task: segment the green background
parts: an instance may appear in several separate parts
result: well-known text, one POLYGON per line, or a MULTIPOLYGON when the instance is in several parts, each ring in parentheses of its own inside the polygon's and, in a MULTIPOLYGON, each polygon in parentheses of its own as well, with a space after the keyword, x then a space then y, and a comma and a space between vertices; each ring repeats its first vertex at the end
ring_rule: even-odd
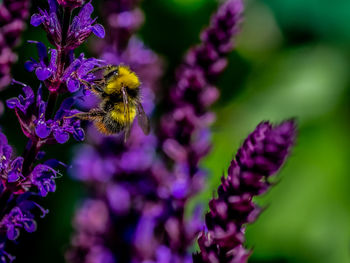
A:
MULTIPOLYGON (((222 95, 213 109, 217 114, 217 120, 213 127, 213 150, 202 164, 210 171, 206 190, 194 201, 206 204, 213 194, 237 149, 246 136, 262 120, 280 121, 286 118, 296 117, 299 125, 299 134, 296 146, 291 156, 277 178, 278 184, 267 194, 256 201, 266 208, 256 223, 247 227, 247 245, 255 250, 249 262, 315 262, 319 263, 340 262, 350 262, 350 170, 348 166, 350 154, 349 127, 349 103, 350 87, 349 83, 350 57, 350 0, 251 0, 246 2, 245 17, 241 33, 237 40, 237 48, 230 56, 230 64, 220 79, 218 85, 222 95)), ((189 46, 197 43, 200 30, 208 23, 210 15, 218 4, 212 0, 144 0, 142 4, 146 20, 139 34, 149 46, 164 57, 167 63, 165 83, 170 81, 174 69, 189 46)), ((85 194, 83 186, 67 176, 59 179, 56 193, 52 193, 42 202, 51 212, 46 218, 38 220, 38 230, 33 234, 22 234, 17 249, 18 262, 64 262, 63 255, 72 233, 71 222, 74 209, 85 194)), ((7 135, 11 144, 21 153, 26 141, 21 134, 12 111, 6 110, 0 121, 3 130, 7 135)), ((35 53, 34 47, 24 41, 18 49, 19 61, 14 67, 13 74, 16 79, 35 86, 35 79, 32 74, 24 72, 22 63, 35 53)), ((69 164, 74 143, 72 139, 69 145, 50 147, 48 156, 60 156, 69 164)), ((29 26, 22 40, 45 40, 45 34, 40 30, 29 26)), ((12 87, 0 93, 2 101, 19 93, 19 88, 12 87)), ((43 2, 33 1, 33 11, 43 2)), ((88 50, 87 44, 82 50, 88 50)))

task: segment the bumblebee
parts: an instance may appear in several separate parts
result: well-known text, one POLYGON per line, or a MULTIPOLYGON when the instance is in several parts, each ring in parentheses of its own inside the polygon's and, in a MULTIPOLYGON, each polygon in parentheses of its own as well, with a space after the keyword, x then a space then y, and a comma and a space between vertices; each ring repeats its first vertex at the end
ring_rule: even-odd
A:
POLYGON ((102 72, 102 77, 94 80, 93 83, 84 82, 97 96, 101 98, 101 102, 98 108, 91 109, 89 112, 83 112, 70 116, 85 120, 93 121, 98 130, 102 133, 108 135, 119 133, 123 131, 125 132, 124 138, 127 140, 130 134, 130 127, 137 115, 138 122, 144 133, 148 134, 150 130, 149 120, 145 113, 141 104, 140 89, 140 81, 137 75, 128 66, 122 65, 115 66, 111 65, 107 66, 94 68, 88 73, 93 73, 102 72))

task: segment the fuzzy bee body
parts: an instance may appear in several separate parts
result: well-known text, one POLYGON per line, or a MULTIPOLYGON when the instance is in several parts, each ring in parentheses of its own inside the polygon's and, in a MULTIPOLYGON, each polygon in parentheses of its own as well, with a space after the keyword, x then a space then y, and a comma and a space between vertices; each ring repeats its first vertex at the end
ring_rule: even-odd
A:
POLYGON ((141 104, 140 93, 140 86, 141 84, 137 75, 129 67, 122 65, 115 66, 110 64, 109 66, 93 69, 92 72, 103 70, 102 78, 94 81, 93 84, 88 84, 93 92, 101 98, 102 100, 98 108, 93 109, 88 112, 80 113, 76 114, 70 117, 76 117, 82 119, 93 121, 98 130, 103 133, 109 135, 125 131, 125 139, 128 138, 130 131, 130 125, 137 116, 139 124, 145 134, 149 134, 149 120, 145 113, 141 104))

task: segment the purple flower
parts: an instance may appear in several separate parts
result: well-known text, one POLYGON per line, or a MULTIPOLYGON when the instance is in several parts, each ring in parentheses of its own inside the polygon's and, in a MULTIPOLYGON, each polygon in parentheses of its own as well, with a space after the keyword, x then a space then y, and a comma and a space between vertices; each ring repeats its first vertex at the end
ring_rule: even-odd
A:
POLYGON ((52 76, 53 72, 57 70, 56 66, 57 54, 57 50, 53 49, 50 50, 51 56, 49 64, 48 62, 47 49, 43 43, 35 41, 28 41, 31 43, 35 43, 37 47, 39 57, 39 61, 37 63, 35 60, 31 59, 31 61, 27 61, 25 64, 25 68, 30 72, 35 71, 35 73, 37 77, 40 81, 43 81, 47 79, 51 76, 52 76))
POLYGON ((11 83, 11 79, 10 70, 13 63, 17 61, 17 55, 13 51, 13 49, 19 42, 21 34, 26 27, 25 21, 29 14, 29 10, 30 0, 3 0, 0 4, 0 47, 1 60, 0 61, 0 90, 4 88, 11 83))
POLYGON ((39 118, 34 121, 35 127, 35 132, 38 137, 42 139, 46 139, 49 143, 54 138, 58 143, 62 144, 68 141, 70 133, 75 139, 79 141, 83 140, 85 135, 83 130, 80 126, 80 119, 64 118, 70 116, 78 112, 71 109, 75 101, 73 98, 68 98, 62 102, 61 106, 58 110, 53 120, 51 119, 45 121, 46 103, 41 102, 39 106, 39 118))
POLYGON ((38 188, 40 196, 45 197, 50 192, 55 192, 56 188, 55 179, 57 179, 57 171, 50 167, 50 166, 42 164, 38 164, 33 170, 31 174, 31 180, 32 184, 38 188))
POLYGON ((47 10, 43 10, 39 8, 39 13, 33 14, 31 18, 30 24, 35 27, 42 25, 48 36, 48 38, 51 42, 54 45, 58 48, 62 39, 62 28, 56 13, 55 1, 49 1, 50 7, 49 13, 47 10))
POLYGON ((62 77, 62 81, 66 82, 67 87, 69 92, 74 92, 78 91, 81 87, 85 87, 85 89, 89 89, 91 87, 86 86, 86 82, 91 82, 96 77, 91 73, 88 72, 95 67, 103 65, 103 61, 93 58, 85 59, 83 52, 79 57, 74 60, 66 69, 62 77))
POLYGON ((33 219, 33 215, 29 213, 25 213, 18 207, 14 207, 10 212, 4 219, 0 224, 6 227, 6 233, 9 240, 13 240, 17 239, 20 233, 20 229, 23 228, 28 232, 34 232, 36 229, 36 223, 33 219))
POLYGON ((97 19, 91 19, 91 15, 94 9, 91 3, 86 3, 80 11, 78 15, 74 17, 72 22, 69 28, 67 38, 67 46, 72 49, 74 49, 79 46, 89 37, 91 33, 95 34, 98 38, 104 38, 105 32, 103 26, 99 24, 94 24, 97 19))
MULTIPOLYGON (((23 87, 24 97, 23 95, 19 95, 18 98, 12 98, 7 100, 6 102, 8 107, 12 109, 18 109, 23 113, 25 114, 28 108, 34 103, 34 99, 35 99, 34 93, 30 86, 25 85, 27 84, 23 84, 19 83, 24 86, 23 87)), ((15 82, 18 83, 20 82, 15 82)))
POLYGON ((21 95, 17 98, 12 98, 6 101, 9 108, 21 110, 22 114, 18 116, 22 129, 28 138, 33 138, 37 137, 44 140, 48 143, 52 143, 55 141, 62 144, 68 141, 70 133, 76 140, 80 141, 84 140, 85 135, 83 130, 80 126, 80 120, 72 118, 64 118, 79 112, 70 108, 75 104, 75 99, 71 98, 64 100, 53 119, 46 119, 46 115, 47 103, 42 100, 41 88, 38 89, 38 93, 36 97, 36 103, 34 104, 35 97, 33 91, 30 87, 24 84, 23 90, 25 94, 25 98, 21 95), (35 112, 37 113, 37 117, 33 119, 31 114, 35 112), (29 112, 26 111, 31 106, 33 106, 33 110, 29 112))
POLYGON ((273 127, 269 122, 263 122, 257 126, 255 130, 250 134, 239 149, 235 158, 230 165, 227 178, 222 177, 222 182, 218 189, 218 197, 211 200, 209 204, 210 210, 206 217, 207 234, 204 230, 199 238, 198 242, 200 247, 200 252, 193 257, 195 263, 214 262, 230 263, 234 262, 241 263, 247 262, 250 252, 243 247, 244 239, 245 224, 254 222, 262 210, 252 201, 254 196, 259 195, 267 191, 270 186, 268 178, 277 172, 280 168, 289 154, 290 150, 294 143, 296 134, 296 127, 295 123, 292 119, 273 127))
POLYGON ((4 134, 0 132, 0 157, 1 155, 0 162, 0 172, 3 174, 5 170, 9 167, 11 159, 10 160, 12 153, 12 149, 8 144, 8 142, 6 137, 4 134))
POLYGON ((10 184, 11 183, 18 181, 21 177, 22 176, 21 172, 23 164, 24 159, 22 157, 18 157, 12 161, 10 167, 10 168, 7 175, 7 180, 10 184))

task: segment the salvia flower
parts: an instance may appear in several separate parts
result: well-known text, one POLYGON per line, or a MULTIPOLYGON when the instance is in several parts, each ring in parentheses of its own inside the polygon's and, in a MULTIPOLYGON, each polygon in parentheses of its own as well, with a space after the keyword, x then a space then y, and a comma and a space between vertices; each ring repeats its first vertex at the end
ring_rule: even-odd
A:
POLYGON ((82 141, 84 138, 84 132, 80 125, 80 120, 72 118, 64 118, 79 112, 70 108, 74 105, 75 99, 71 98, 64 100, 53 119, 47 119, 46 114, 47 103, 42 99, 41 92, 41 86, 38 90, 38 93, 36 97, 36 103, 34 103, 34 93, 32 89, 24 84, 22 83, 25 96, 19 95, 19 97, 7 100, 7 106, 10 108, 15 109, 16 113, 21 125, 22 130, 27 137, 36 141, 36 137, 42 139, 42 143, 47 143, 51 144, 56 142, 63 143, 67 142, 70 134, 78 141, 82 141), (33 113, 35 117, 33 119, 33 113))
POLYGON ((96 19, 91 19, 91 15, 93 11, 93 7, 91 3, 86 3, 80 11, 78 15, 74 17, 72 23, 69 28, 67 38, 67 46, 73 49, 79 46, 89 37, 91 33, 95 34, 98 38, 104 38, 105 32, 103 26, 99 24, 95 24, 96 19))
POLYGON ((195 263, 211 263, 215 262, 230 263, 242 263, 247 262, 250 252, 245 249, 243 245, 245 240, 244 235, 246 224, 254 222, 262 210, 252 201, 253 197, 262 194, 268 190, 271 184, 268 179, 280 169, 290 152, 290 150, 294 143, 296 134, 296 126, 294 121, 290 120, 273 127, 269 122, 263 122, 257 126, 255 130, 250 134, 239 149, 235 158, 232 162, 228 170, 227 178, 222 177, 222 182, 218 189, 218 197, 211 200, 209 204, 210 210, 206 216, 206 222, 207 232, 203 231, 198 241, 200 248, 200 252, 193 257, 195 263))
POLYGON ((29 61, 28 60, 25 64, 26 69, 30 72, 35 71, 35 73, 37 77, 40 81, 43 81, 47 79, 57 70, 56 66, 57 54, 57 50, 53 49, 50 50, 51 56, 50 61, 49 63, 47 49, 45 45, 43 43, 36 41, 28 41, 28 42, 36 44, 39 58, 39 61, 35 61, 33 58, 29 61))
POLYGON ((103 29, 101 25, 93 25, 95 21, 90 18, 93 8, 90 3, 83 6, 79 14, 71 23, 72 7, 64 6, 61 0, 64 11, 55 0, 49 0, 49 10, 39 9, 39 13, 32 16, 31 23, 35 26, 43 25, 54 48, 47 49, 43 43, 36 41, 28 41, 36 45, 38 53, 38 60, 32 59, 25 64, 27 70, 35 73, 40 83, 36 91, 26 84, 13 80, 13 85, 22 87, 23 93, 7 100, 7 106, 14 110, 23 133, 28 139, 28 143, 21 156, 13 156, 12 151, 4 134, 0 133, 0 240, 2 241, 0 249, 0 261, 4 263, 11 262, 14 258, 4 250, 7 241, 17 240, 22 230, 29 232, 35 231, 37 227, 36 216, 41 210, 41 217, 45 216, 49 212, 32 200, 41 197, 45 197, 56 190, 56 179, 61 176, 60 167, 67 168, 64 164, 55 159, 44 160, 45 154, 42 149, 45 145, 66 143, 71 136, 81 142, 85 136, 84 130, 80 126, 80 120, 70 117, 79 111, 73 108, 77 100, 82 99, 76 96, 66 96, 60 104, 56 106, 59 96, 63 93, 74 92, 87 86, 92 77, 88 72, 102 62, 93 58, 85 58, 83 54, 76 58, 73 51, 87 39, 89 30, 102 36, 103 29), (69 32, 74 32, 76 38, 74 45, 67 43, 69 32), (43 89, 47 89, 48 97, 44 96, 43 89), (82 27, 76 27, 77 19, 82 27))

